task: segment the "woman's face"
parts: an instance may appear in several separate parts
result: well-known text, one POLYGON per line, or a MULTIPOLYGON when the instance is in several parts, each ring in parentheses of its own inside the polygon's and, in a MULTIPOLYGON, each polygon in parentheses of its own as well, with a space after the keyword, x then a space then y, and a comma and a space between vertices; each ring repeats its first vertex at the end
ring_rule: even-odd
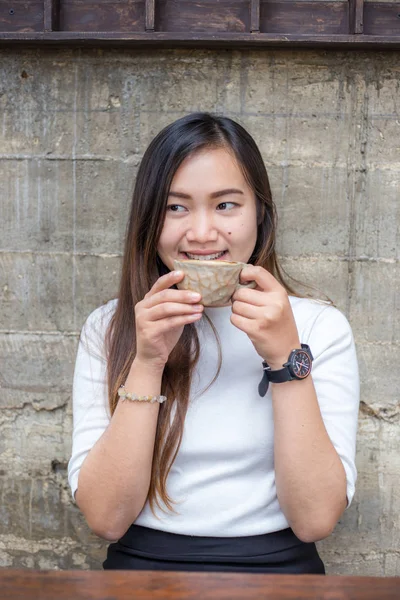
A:
POLYGON ((173 259, 205 259, 247 262, 252 254, 256 243, 257 231, 256 199, 233 155, 224 148, 201 150, 186 158, 177 171, 172 181, 168 199, 166 216, 158 246, 158 255, 166 266, 173 271, 173 259))

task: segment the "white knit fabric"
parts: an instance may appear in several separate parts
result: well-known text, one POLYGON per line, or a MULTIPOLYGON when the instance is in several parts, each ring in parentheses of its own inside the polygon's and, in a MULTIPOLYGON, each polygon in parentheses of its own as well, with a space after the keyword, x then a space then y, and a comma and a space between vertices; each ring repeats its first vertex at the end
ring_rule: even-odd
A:
MULTIPOLYGON (((186 418, 182 444, 167 481, 168 492, 175 501, 176 514, 158 512, 156 518, 146 503, 135 524, 179 534, 229 537, 257 535, 285 529, 289 525, 279 506, 275 487, 273 441, 273 418, 271 390, 262 398, 258 393, 258 385, 263 375, 261 361, 248 336, 230 323, 231 307, 205 309, 218 331, 222 348, 222 367, 218 379, 207 391, 201 393, 214 376, 218 360, 216 340, 205 318, 197 324, 201 346, 201 355, 193 378, 190 404, 186 418)), ((354 492, 356 478, 355 451, 359 396, 358 368, 353 337, 348 321, 340 311, 326 303, 290 297, 301 342, 310 345, 314 358, 312 374, 323 419, 330 438, 342 461, 347 477, 347 497, 350 505, 354 492)), ((90 450, 105 430, 110 420, 107 397, 104 334, 116 304, 114 300, 92 312, 84 325, 79 344, 73 387, 73 447, 68 472, 72 495, 76 492, 81 465, 90 450)))

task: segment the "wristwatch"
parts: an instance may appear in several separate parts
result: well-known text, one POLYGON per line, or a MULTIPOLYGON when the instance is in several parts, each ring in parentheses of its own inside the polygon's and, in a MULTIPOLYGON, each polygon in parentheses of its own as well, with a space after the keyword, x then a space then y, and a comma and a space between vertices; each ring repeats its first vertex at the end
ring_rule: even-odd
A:
POLYGON ((304 379, 310 375, 311 371, 313 358, 310 347, 306 344, 301 344, 301 349, 295 349, 291 351, 287 362, 283 364, 283 368, 276 370, 271 370, 271 368, 266 361, 262 362, 264 373, 263 377, 259 385, 259 392, 260 396, 265 396, 270 382, 275 383, 281 383, 297 379, 298 380, 304 379))

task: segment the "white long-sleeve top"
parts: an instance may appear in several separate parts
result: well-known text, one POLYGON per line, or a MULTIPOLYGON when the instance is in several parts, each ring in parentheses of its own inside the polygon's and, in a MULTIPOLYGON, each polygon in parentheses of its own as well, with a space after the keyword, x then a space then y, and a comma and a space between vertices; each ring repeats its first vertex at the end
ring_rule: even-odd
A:
MULTIPOLYGON (((164 513, 158 510, 156 519, 147 503, 134 523, 147 527, 185 535, 233 537, 257 535, 281 530, 290 527, 279 505, 276 491, 274 465, 274 434, 271 386, 264 397, 259 397, 258 386, 263 374, 261 359, 247 335, 230 323, 231 306, 205 309, 218 331, 222 349, 222 367, 218 378, 208 390, 201 393, 216 373, 218 354, 215 338, 205 318, 196 323, 202 350, 194 374, 181 447, 167 479, 167 488, 178 514, 164 513)), ((314 357, 312 375, 323 420, 329 436, 342 461, 346 473, 348 504, 352 499, 356 482, 355 452, 359 397, 358 367, 353 336, 348 321, 338 309, 319 301, 289 296, 301 342, 309 344, 314 357)), ((73 448, 68 470, 69 481, 73 498, 79 483, 79 472, 85 457, 110 423, 107 392, 104 336, 117 301, 112 300, 91 313, 83 327, 79 343, 73 386, 73 448)))

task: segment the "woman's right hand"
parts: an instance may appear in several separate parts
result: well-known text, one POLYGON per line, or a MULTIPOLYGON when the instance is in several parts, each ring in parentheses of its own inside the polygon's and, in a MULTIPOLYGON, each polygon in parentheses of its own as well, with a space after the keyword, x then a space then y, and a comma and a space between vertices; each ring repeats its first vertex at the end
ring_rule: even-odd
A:
POLYGON ((146 295, 143 300, 136 304, 135 309, 137 348, 135 362, 150 364, 163 369, 171 352, 183 333, 184 325, 195 322, 201 318, 204 307, 199 303, 202 295, 185 290, 169 289, 173 285, 182 280, 184 276, 183 271, 173 271, 160 277, 146 295))

